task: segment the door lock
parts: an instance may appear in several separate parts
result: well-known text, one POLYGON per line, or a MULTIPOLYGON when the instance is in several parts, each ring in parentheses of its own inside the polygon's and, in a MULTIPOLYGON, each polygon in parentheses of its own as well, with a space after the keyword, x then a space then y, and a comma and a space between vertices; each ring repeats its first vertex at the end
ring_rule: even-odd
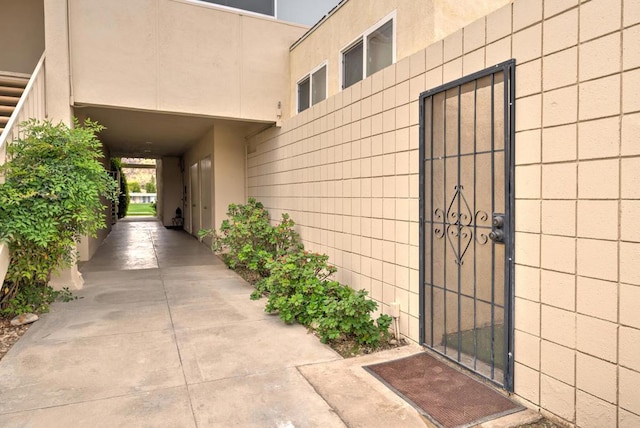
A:
POLYGON ((492 220, 492 230, 489 235, 489 238, 496 243, 504 243, 505 239, 504 230, 504 214, 500 213, 494 213, 492 220))

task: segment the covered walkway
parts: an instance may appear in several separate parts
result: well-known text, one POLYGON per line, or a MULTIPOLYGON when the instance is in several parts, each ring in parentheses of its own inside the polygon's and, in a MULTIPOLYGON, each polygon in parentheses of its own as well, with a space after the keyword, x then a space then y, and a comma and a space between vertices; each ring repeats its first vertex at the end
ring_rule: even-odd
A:
POLYGON ((249 300, 251 287, 214 257, 206 247, 184 232, 164 229, 157 221, 126 221, 118 223, 92 260, 82 267, 86 288, 76 293, 78 300, 54 304, 0 362, 0 427, 210 427, 248 426, 263 427, 424 426, 424 422, 415 410, 363 370, 361 365, 404 356, 421 350, 411 346, 346 361, 299 325, 287 326, 276 317, 263 313, 264 302, 249 300))

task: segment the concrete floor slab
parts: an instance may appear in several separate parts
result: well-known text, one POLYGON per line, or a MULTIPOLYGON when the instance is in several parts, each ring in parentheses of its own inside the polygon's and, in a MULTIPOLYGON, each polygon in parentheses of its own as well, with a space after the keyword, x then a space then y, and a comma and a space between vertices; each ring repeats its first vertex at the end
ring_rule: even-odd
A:
POLYGON ((90 337, 137 333, 161 330, 168 330, 172 328, 171 316, 167 304, 163 301, 140 304, 114 305, 93 305, 88 308, 77 301, 56 305, 49 314, 44 314, 34 328, 33 339, 70 340, 85 337, 90 337))
POLYGON ((222 275, 235 274, 226 267, 215 264, 216 265, 194 266, 189 266, 188 268, 180 267, 164 267, 160 269, 160 273, 163 280, 196 281, 205 281, 218 278, 222 275))
POLYGON ((419 346, 406 346, 404 347, 360 357, 300 367, 300 372, 314 388, 334 409, 341 418, 349 427, 376 428, 398 427, 409 428, 430 426, 428 420, 422 416, 409 404, 365 370, 363 366, 402 358, 423 351, 419 346))
POLYGON ((264 301, 248 300, 253 288, 230 270, 202 244, 185 233, 166 229, 157 222, 126 222, 119 222, 91 261, 81 267, 86 287, 75 294, 83 299, 53 304, 51 313, 44 315, 0 362, 0 426, 56 427, 94 426, 205 427, 211 426, 338 427, 385 421, 395 427, 397 422, 414 421, 417 413, 410 417, 411 408, 398 402, 399 398, 362 370, 357 359, 346 361, 302 327, 285 325, 278 317, 264 313, 264 301), (183 260, 181 255, 190 255, 196 266, 183 260), (133 258, 124 264, 121 254, 128 254, 133 258))
POLYGON ((206 302, 215 302, 223 300, 223 296, 216 288, 215 283, 218 282, 214 279, 209 279, 205 280, 163 280, 167 301, 172 305, 190 304, 206 302))
POLYGON ((186 255, 174 256, 168 256, 165 258, 158 258, 158 262, 163 266, 170 267, 178 267, 185 268, 191 266, 198 266, 207 263, 212 258, 212 254, 204 255, 190 255, 186 255))
POLYGON ((69 340, 34 340, 38 335, 28 334, 0 361, 0 414, 100 399, 139 392, 184 385, 184 379, 173 333, 168 330, 162 331, 92 337, 69 340))
POLYGON ((239 310, 228 305, 226 301, 216 303, 196 303, 184 305, 171 306, 171 315, 173 324, 177 330, 184 329, 198 329, 242 322, 250 320, 248 316, 244 313, 246 311, 239 310))
POLYGON ((346 426, 328 404, 316 392, 295 367, 252 376, 237 377, 211 382, 207 382, 189 386, 196 420, 199 427, 218 427, 223 428, 235 426, 244 427, 276 427, 283 428, 296 427, 341 428, 346 426))
POLYGON ((0 427, 83 427, 102 428, 125 427, 182 428, 196 428, 186 385, 174 388, 162 389, 129 395, 33 410, 0 415, 0 427))
POLYGON ((86 284, 91 286, 81 290, 84 291, 88 291, 95 287, 105 284, 112 286, 119 283, 141 280, 161 279, 160 269, 151 269, 129 270, 117 271, 119 270, 104 270, 94 269, 97 262, 93 263, 95 259, 89 262, 85 262, 81 269, 81 273, 86 284))
POLYGON ((150 279, 146 280, 135 280, 119 282, 108 286, 87 287, 75 293, 80 299, 74 302, 68 302, 86 307, 90 306, 119 305, 138 305, 156 302, 166 301, 166 297, 163 282, 158 279, 150 279))
POLYGON ((262 373, 290 367, 340 359, 339 355, 329 347, 320 343, 316 337, 307 333, 304 327, 297 325, 286 325, 274 316, 270 319, 258 321, 229 324, 208 328, 176 331, 176 337, 180 351, 187 383, 196 383, 231 377, 262 373))

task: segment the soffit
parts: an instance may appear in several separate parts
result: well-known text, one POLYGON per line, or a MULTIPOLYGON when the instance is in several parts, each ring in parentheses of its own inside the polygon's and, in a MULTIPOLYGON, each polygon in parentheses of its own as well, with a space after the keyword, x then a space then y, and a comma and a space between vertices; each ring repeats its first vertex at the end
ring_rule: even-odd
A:
POLYGON ((264 126, 264 123, 230 121, 217 118, 182 115, 91 106, 76 108, 74 113, 81 121, 88 117, 106 127, 99 135, 99 139, 108 147, 112 157, 132 157, 159 158, 163 156, 180 156, 184 153, 216 124, 225 123, 232 123, 238 131, 248 134, 264 126))

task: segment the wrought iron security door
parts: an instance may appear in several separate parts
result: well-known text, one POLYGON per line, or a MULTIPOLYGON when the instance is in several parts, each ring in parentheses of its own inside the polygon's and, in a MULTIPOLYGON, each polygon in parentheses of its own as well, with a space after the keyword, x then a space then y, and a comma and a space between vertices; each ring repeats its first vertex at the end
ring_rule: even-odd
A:
POLYGON ((513 389, 513 307, 512 303, 513 253, 513 204, 514 78, 515 64, 512 60, 424 93, 420 96, 420 222, 421 340, 424 345, 509 390, 513 389))

